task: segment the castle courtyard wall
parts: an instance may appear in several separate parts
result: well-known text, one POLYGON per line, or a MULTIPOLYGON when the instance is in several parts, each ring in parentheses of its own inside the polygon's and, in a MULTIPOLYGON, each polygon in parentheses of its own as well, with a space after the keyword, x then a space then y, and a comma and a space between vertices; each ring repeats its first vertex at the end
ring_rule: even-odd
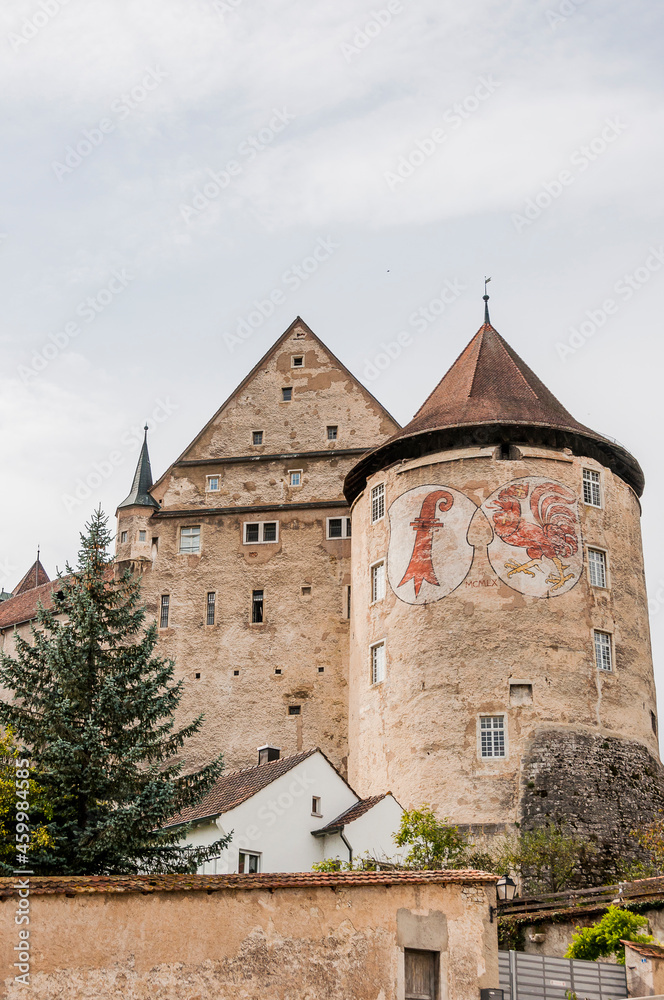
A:
POLYGON ((163 876, 126 879, 32 879, 29 900, 29 988, 14 979, 19 927, 13 922, 19 899, 9 879, 0 879, 0 996, 5 1000, 50 1000, 61 996, 78 1000, 278 1000, 404 1000, 404 949, 421 949, 436 953, 441 1000, 468 1000, 479 996, 480 987, 498 987, 497 925, 490 920, 490 906, 495 903, 495 877, 481 873, 437 872, 431 873, 357 873, 343 875, 203 876, 163 876))

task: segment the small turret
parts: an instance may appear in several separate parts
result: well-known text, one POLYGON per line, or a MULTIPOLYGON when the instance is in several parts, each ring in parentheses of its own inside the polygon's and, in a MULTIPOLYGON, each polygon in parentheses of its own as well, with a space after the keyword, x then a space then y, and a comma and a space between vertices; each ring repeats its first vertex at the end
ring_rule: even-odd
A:
POLYGON ((155 510, 159 510, 159 503, 149 494, 153 483, 147 440, 148 425, 144 427, 145 435, 134 476, 130 493, 118 506, 116 514, 118 521, 116 543, 116 557, 119 569, 124 570, 128 564, 132 569, 142 573, 151 566, 152 534, 149 522, 155 510))

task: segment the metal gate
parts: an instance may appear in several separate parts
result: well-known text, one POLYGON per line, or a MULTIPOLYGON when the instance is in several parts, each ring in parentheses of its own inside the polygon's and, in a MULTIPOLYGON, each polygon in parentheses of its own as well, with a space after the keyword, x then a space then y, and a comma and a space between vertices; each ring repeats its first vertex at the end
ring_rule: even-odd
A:
POLYGON ((505 1000, 567 1000, 567 990, 577 994, 578 1000, 621 1000, 627 996, 625 967, 614 964, 564 959, 512 951, 499 951, 500 986, 504 991, 505 1000))

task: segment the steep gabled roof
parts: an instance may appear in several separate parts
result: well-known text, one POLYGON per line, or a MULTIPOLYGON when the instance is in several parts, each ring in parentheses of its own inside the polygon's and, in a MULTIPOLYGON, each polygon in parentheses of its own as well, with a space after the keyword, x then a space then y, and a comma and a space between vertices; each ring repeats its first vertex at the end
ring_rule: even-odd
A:
POLYGON ((361 799, 343 812, 333 820, 318 830, 312 831, 314 836, 320 836, 327 835, 338 832, 346 826, 356 820, 365 814, 379 802, 392 793, 387 792, 383 794, 361 799))
POLYGON ((184 810, 169 821, 168 827, 203 819, 215 817, 235 808, 311 756, 323 752, 315 748, 308 751, 282 758, 278 760, 238 771, 221 777, 203 799, 195 806, 184 810))
POLYGON ((159 509, 159 505, 150 494, 153 483, 147 441, 148 424, 144 427, 145 435, 134 476, 130 493, 125 500, 118 505, 118 509, 133 506, 144 506, 159 509))
POLYGON ((50 582, 50 579, 38 557, 12 592, 13 598, 50 582))
POLYGON ((578 423, 489 322, 485 322, 408 424, 382 445, 361 459, 347 476, 344 489, 348 500, 352 502, 365 486, 367 477, 397 460, 415 457, 449 447, 506 443, 536 443, 558 448, 569 447, 574 453, 594 458, 620 476, 641 496, 645 479, 638 463, 621 445, 578 423))

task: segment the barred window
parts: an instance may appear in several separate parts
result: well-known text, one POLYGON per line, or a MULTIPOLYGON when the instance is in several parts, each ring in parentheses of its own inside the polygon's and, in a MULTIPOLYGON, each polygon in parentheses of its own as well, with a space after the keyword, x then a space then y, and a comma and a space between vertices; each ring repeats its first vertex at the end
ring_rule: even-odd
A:
POLYGON ((606 588, 607 584, 606 563, 606 556, 605 551, 588 548, 588 561, 590 582, 592 586, 606 588))
POLYGON ((601 508, 600 474, 593 470, 583 469, 583 498, 585 504, 601 508))
POLYGON ((167 593, 161 596, 160 619, 160 628, 164 628, 168 627, 169 617, 169 609, 170 597, 167 593))
POLYGON ((374 523, 383 518, 385 513, 385 488, 384 484, 380 484, 371 489, 371 521, 374 523))
POLYGON ((180 553, 195 554, 200 552, 200 526, 195 527, 185 527, 181 528, 180 539, 180 553))
POLYGON ((252 593, 252 602, 251 619, 252 623, 262 623, 264 620, 264 594, 263 590, 254 590, 252 593))
POLYGON ((480 722, 481 757, 484 759, 503 758, 506 756, 505 736, 505 717, 501 715, 499 716, 487 716, 481 717, 480 722))
POLYGON ((371 603, 381 600, 385 597, 386 588, 385 585, 385 562, 380 562, 371 567, 371 603))
POLYGON ((606 671, 612 671, 613 667, 613 663, 611 634, 603 631, 594 630, 594 641, 596 665, 598 669, 606 671))
POLYGON ((385 680, 385 643, 381 642, 371 646, 371 683, 376 684, 385 680))
POLYGON ((215 625, 216 592, 214 592, 207 592, 206 625, 215 625))

